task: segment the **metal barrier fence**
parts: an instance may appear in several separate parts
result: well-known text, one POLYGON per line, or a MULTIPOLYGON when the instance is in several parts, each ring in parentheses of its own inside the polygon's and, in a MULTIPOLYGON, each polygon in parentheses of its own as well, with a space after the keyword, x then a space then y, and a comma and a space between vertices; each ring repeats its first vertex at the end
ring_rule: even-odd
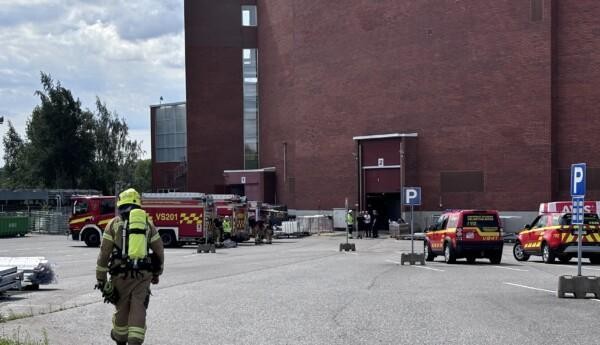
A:
POLYGON ((35 232, 53 234, 64 234, 68 233, 68 222, 69 216, 64 214, 60 212, 46 211, 35 211, 30 213, 31 220, 30 223, 32 227, 31 231, 35 232))
POLYGON ((0 213, 1 215, 10 216, 28 216, 30 227, 29 232, 51 234, 58 234, 63 235, 68 233, 68 223, 69 215, 54 211, 32 211, 26 212, 8 212, 0 213))

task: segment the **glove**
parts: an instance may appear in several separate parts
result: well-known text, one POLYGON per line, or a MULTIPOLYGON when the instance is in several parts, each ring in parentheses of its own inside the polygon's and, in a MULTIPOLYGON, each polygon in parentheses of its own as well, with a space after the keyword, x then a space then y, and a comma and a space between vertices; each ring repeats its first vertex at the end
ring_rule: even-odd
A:
POLYGON ((159 277, 158 275, 154 275, 151 280, 151 283, 155 285, 159 283, 159 277))
POLYGON ((102 292, 106 283, 106 281, 102 280, 98 280, 95 286, 94 285, 94 289, 97 289, 101 291, 102 292))

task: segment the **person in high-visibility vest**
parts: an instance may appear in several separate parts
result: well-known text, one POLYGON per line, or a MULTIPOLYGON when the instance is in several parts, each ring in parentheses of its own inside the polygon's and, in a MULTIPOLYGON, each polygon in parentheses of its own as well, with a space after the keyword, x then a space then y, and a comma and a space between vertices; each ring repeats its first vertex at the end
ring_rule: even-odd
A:
POLYGON ((231 238, 232 228, 232 226, 231 221, 229 216, 225 216, 225 217, 222 223, 222 226, 224 238, 225 240, 231 238))
POLYGON ((353 211, 351 210, 349 210, 346 217, 346 221, 348 229, 349 234, 349 238, 352 238, 352 234, 354 226, 354 218, 353 211))

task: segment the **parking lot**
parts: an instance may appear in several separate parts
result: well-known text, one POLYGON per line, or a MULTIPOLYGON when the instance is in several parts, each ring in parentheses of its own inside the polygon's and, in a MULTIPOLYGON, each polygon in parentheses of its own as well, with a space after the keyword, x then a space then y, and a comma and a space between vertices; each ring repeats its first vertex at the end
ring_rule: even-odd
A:
MULTIPOLYGON (((557 299, 556 294, 558 276, 577 273, 576 259, 570 264, 544 264, 538 256, 527 262, 517 262, 512 256, 512 245, 506 244, 501 264, 493 265, 483 258, 471 265, 462 260, 449 266, 440 257, 425 266, 400 265, 400 254, 410 250, 410 242, 383 238, 356 240, 357 252, 338 252, 341 236, 313 236, 309 238, 278 240, 271 246, 244 244, 237 248, 220 250, 215 254, 197 254, 194 247, 167 249, 165 273, 159 285, 153 287, 146 344, 488 344, 597 344, 596 322, 600 309, 600 300, 557 299)), ((95 261, 98 250, 60 236, 31 235, 26 237, 0 240, 0 256, 45 256, 53 262, 58 273, 58 283, 41 287, 40 291, 15 292, 0 300, 0 312, 5 317, 12 315, 23 318, 0 324, 0 332, 9 335, 18 330, 39 338, 43 331, 47 333, 51 344, 113 344, 107 336, 111 326, 112 307, 101 302, 100 294, 93 290, 95 261)), ((600 267, 584 262, 583 274, 600 275, 600 267)), ((422 251, 422 242, 416 242, 416 248, 422 251)))

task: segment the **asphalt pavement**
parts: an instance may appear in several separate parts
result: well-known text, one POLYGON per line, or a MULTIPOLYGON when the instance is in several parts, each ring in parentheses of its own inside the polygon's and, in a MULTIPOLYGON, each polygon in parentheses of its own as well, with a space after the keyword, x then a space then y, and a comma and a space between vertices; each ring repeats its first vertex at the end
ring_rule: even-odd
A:
MULTIPOLYGON (((577 273, 576 263, 547 265, 535 256, 525 263, 515 262, 511 252, 512 245, 506 245, 502 263, 494 266, 482 258, 472 265, 462 260, 448 266, 440 257, 424 266, 399 265, 401 253, 410 251, 410 242, 383 238, 355 240, 357 252, 339 252, 339 244, 344 238, 337 236, 313 236, 309 238, 277 240, 271 245, 242 244, 239 248, 217 250, 217 254, 197 254, 193 246, 166 250, 165 272, 159 285, 154 286, 148 314, 148 328, 145 344, 254 344, 258 345, 377 344, 599 344, 600 340, 595 328, 600 312, 600 300, 557 299, 556 291, 559 275, 577 273)), ((24 238, 0 239, 0 256, 45 256, 53 262, 58 273, 58 283, 41 287, 40 291, 15 292, 0 300, 0 312, 3 316, 20 315, 26 318, 0 324, 0 334, 26 333, 39 339, 46 332, 51 345, 112 344, 108 336, 111 325, 112 307, 102 303, 99 292, 93 290, 97 250, 61 236, 30 235, 24 238)), ((584 275, 600 275, 600 266, 589 265, 585 259, 584 275)), ((422 242, 416 242, 416 248, 422 252, 422 242)))

